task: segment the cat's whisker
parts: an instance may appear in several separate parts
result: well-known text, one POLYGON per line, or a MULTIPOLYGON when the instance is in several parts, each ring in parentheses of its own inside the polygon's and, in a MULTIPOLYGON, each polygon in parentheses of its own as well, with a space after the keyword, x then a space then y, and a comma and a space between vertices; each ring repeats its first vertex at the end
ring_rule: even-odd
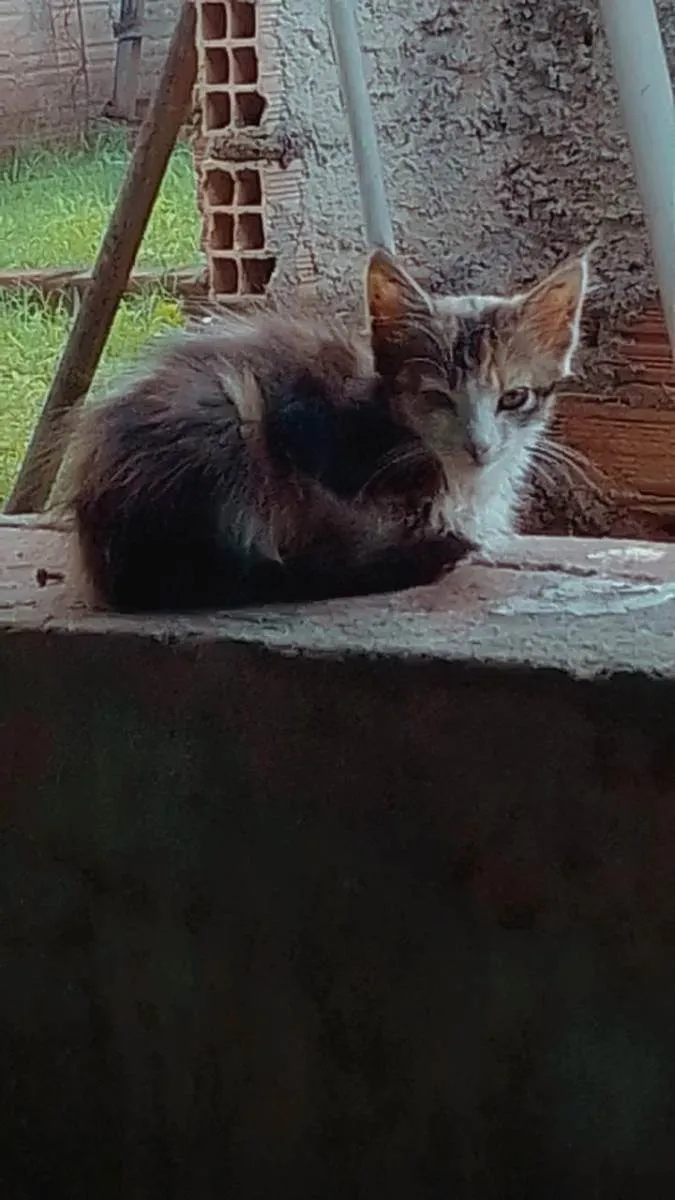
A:
POLYGON ((557 442, 553 439, 545 436, 542 440, 542 445, 548 446, 558 454, 562 454, 585 467, 590 467, 591 463, 589 457, 565 442, 557 442))
POLYGON ((580 482, 593 487, 593 481, 588 471, 584 470, 580 464, 573 460, 569 460, 563 455, 552 452, 550 447, 538 446, 533 450, 533 459, 542 462, 546 462, 550 467, 554 468, 564 476, 571 486, 576 482, 580 482))
POLYGON ((555 452, 577 462, 585 468, 592 468, 592 463, 584 453, 566 443, 558 441, 549 436, 545 436, 539 444, 545 446, 555 452))
POLYGON ((418 364, 423 366, 425 365, 431 367, 434 373, 437 374, 439 369, 439 363, 431 358, 426 356, 417 356, 406 359, 406 365, 418 364))
POLYGON ((549 448, 542 451, 547 457, 550 462, 554 461, 565 467, 574 475, 590 485, 593 481, 593 477, 591 464, 584 464, 572 458, 570 458, 563 453, 557 453, 549 448))
POLYGON ((565 462, 554 456, 549 455, 546 451, 536 447, 532 453, 533 462, 539 464, 543 464, 571 483, 573 477, 570 464, 565 462))
POLYGON ((377 468, 366 481, 356 495, 356 501, 361 500, 375 481, 379 479, 388 472, 402 466, 423 461, 428 453, 423 446, 413 446, 402 449, 396 449, 384 456, 377 468))
POLYGON ((363 485, 362 492, 369 487, 371 483, 385 473, 401 466, 423 461, 427 456, 427 452, 423 446, 414 446, 385 455, 378 467, 372 474, 369 480, 363 485))
POLYGON ((553 492, 555 490, 557 482, 554 477, 542 463, 537 460, 533 465, 533 473, 535 477, 535 480, 542 479, 553 492))

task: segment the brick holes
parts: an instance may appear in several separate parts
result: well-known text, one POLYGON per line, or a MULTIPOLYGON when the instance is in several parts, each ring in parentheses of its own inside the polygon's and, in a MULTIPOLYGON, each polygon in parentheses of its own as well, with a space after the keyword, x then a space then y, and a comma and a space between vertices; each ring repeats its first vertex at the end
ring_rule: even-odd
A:
POLYGON ((230 0, 231 28, 230 36, 233 40, 242 39, 253 39, 256 35, 256 17, 255 4, 244 0, 230 0))
POLYGON ((236 249, 241 250, 264 250, 264 237, 262 215, 258 213, 242 213, 237 216, 236 237, 236 249))
POLYGON ((258 127, 263 120, 268 102, 261 92, 256 3, 249 0, 198 0, 199 82, 203 101, 204 169, 203 182, 206 222, 206 245, 212 296, 221 298, 264 294, 276 264, 276 259, 267 253, 264 223, 263 171, 255 161, 239 168, 217 161, 218 151, 214 148, 214 158, 209 161, 209 137, 231 128, 258 127))
POLYGON ((272 257, 242 259, 241 265, 242 273, 242 294, 253 295, 263 295, 268 286, 276 264, 276 259, 272 257))
POLYGON ((226 49, 218 48, 216 49, 209 49, 205 59, 205 76, 207 84, 225 84, 229 83, 230 77, 230 70, 229 55, 226 49))
POLYGON ((210 263, 211 271, 211 285, 215 296, 231 296, 239 294, 239 263, 235 257, 222 257, 214 255, 210 263))
POLYGON ((266 105, 265 99, 257 91, 235 92, 234 99, 234 121, 239 126, 259 126, 263 117, 266 105))
POLYGON ((235 180, 230 171, 219 169, 206 170, 206 184, 205 188, 207 201, 210 207, 232 207, 235 193, 235 180))
POLYGON ((204 110, 206 120, 211 131, 223 130, 231 124, 232 111, 230 93, 218 91, 209 91, 206 96, 204 110))
POLYGON ((215 248, 219 250, 231 250, 234 246, 234 218, 232 213, 224 212, 211 212, 210 239, 210 244, 215 248))
POLYGON ((260 171, 246 169, 236 172, 236 203, 238 207, 256 207, 261 205, 262 201, 260 171))
POLYGON ((232 50, 232 77, 235 84, 258 84, 258 62, 257 53, 254 47, 246 46, 232 50))
POLYGON ((227 17, 228 13, 227 6, 222 3, 203 3, 200 8, 201 16, 201 37, 204 42, 222 40, 228 37, 227 17))

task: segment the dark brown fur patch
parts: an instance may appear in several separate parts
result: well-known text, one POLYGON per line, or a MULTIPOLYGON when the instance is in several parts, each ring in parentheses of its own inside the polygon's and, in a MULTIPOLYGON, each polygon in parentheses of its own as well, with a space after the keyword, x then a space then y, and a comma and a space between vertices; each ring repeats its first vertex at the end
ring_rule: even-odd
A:
POLYGON ((413 432, 393 416, 386 393, 360 343, 323 323, 259 317, 224 335, 183 340, 162 354, 153 369, 117 396, 86 411, 74 435, 65 499, 74 514, 80 563, 90 590, 100 603, 122 610, 173 609, 230 605, 255 600, 308 598, 402 587, 429 581, 469 549, 460 537, 432 535, 427 522, 433 501, 445 484, 440 464, 413 432))

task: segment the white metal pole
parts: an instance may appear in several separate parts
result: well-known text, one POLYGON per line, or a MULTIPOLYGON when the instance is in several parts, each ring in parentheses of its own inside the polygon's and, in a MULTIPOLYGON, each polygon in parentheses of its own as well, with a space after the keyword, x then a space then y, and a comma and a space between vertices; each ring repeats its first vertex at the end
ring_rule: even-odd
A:
POLYGON ((328 9, 333 40, 333 48, 344 105, 348 121, 361 199, 367 244, 371 247, 380 246, 394 254, 394 239, 369 95, 366 84, 353 0, 328 0, 328 9))
POLYGON ((672 350, 675 357, 675 111, 672 86, 653 0, 600 0, 603 20, 611 51, 623 118, 629 140, 649 234, 656 275, 672 350))

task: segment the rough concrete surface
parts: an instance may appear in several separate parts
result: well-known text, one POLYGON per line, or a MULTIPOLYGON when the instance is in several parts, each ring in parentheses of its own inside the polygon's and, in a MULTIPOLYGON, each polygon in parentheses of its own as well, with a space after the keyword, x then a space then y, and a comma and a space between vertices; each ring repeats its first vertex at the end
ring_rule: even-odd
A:
POLYGON ((557 669, 579 679, 633 670, 648 676, 675 677, 675 547, 657 543, 540 537, 515 539, 497 564, 464 564, 435 586, 386 595, 294 606, 266 607, 219 613, 142 619, 85 611, 74 605, 68 574, 65 535, 40 526, 39 519, 0 521, 0 629, 39 628, 53 633, 124 634, 168 642, 195 639, 220 643, 253 643, 275 653, 442 661, 491 667, 557 669), (38 586, 37 571, 47 571, 47 586, 38 586))
POLYGON ((15 521, 1 529, 0 653, 0 1188, 12 1200, 223 1200, 543 1200, 670 1200, 675 1182, 675 956, 673 550, 643 545, 531 542, 513 567, 465 570, 442 587, 349 605, 168 623, 58 614, 59 584, 36 588, 35 569, 63 566, 63 540, 15 521))
MULTIPOLYGON (((416 0, 393 0, 385 5, 366 0, 358 6, 362 40, 399 248, 429 276, 435 288, 493 288, 520 285, 595 238, 602 239, 596 262, 599 300, 608 313, 640 303, 655 291, 642 215, 620 117, 606 41, 593 0, 416 0)), ((336 283, 353 292, 363 243, 357 188, 323 5, 286 0, 279 14, 287 122, 291 129, 301 131, 305 142, 305 219, 315 251, 320 281, 332 295, 336 283)), ((675 49, 675 14, 671 0, 662 0, 658 7, 671 63, 675 49)))

